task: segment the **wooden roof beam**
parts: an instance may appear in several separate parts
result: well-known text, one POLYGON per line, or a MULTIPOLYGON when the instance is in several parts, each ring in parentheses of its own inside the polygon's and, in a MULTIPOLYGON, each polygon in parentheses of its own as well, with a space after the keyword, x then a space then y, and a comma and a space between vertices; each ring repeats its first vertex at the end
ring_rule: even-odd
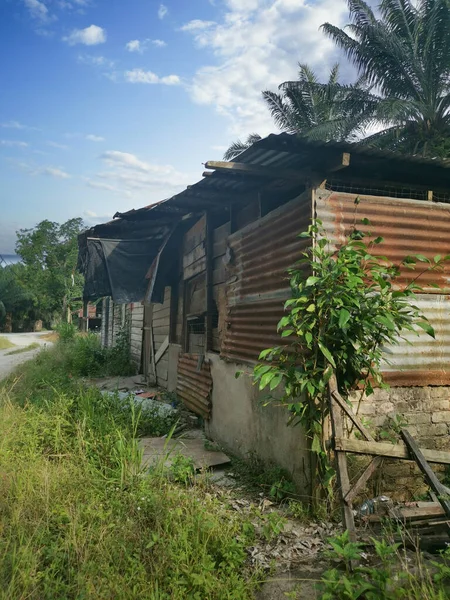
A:
POLYGON ((303 182, 312 178, 312 173, 310 169, 305 170, 285 169, 279 169, 272 167, 266 167, 244 163, 220 161, 209 161, 205 163, 205 168, 221 172, 227 172, 231 174, 237 174, 251 176, 255 176, 272 179, 289 180, 299 182, 303 182))

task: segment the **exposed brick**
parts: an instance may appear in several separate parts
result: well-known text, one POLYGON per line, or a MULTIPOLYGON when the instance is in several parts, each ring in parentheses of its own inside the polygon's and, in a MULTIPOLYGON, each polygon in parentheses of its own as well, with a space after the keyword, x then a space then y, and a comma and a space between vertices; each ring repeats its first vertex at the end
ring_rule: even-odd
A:
POLYGON ((408 424, 431 424, 431 415, 426 413, 418 412, 412 413, 405 413, 401 416, 406 420, 408 424))
POLYGON ((431 387, 427 389, 429 389, 430 397, 438 399, 439 398, 447 398, 447 400, 450 396, 450 387, 431 387))
POLYGON ((446 411, 446 410, 450 411, 450 399, 446 398, 431 398, 430 401, 430 409, 434 410, 435 411, 446 411))
POLYGON ((450 423, 450 411, 446 411, 442 412, 436 412, 432 413, 431 418, 432 422, 435 423, 450 423))
POLYGON ((439 423, 437 424, 432 424, 428 425, 426 424, 414 426, 408 426, 407 428, 411 435, 419 440, 422 438, 436 436, 445 435, 449 432, 446 423, 439 423))

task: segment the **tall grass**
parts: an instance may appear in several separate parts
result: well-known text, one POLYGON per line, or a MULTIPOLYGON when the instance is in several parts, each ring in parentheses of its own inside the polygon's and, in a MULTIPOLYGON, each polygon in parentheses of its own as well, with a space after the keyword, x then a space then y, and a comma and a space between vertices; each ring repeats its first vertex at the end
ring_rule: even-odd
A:
POLYGON ((69 358, 59 345, 26 364, 0 388, 0 598, 5 600, 86 599, 122 599, 147 598, 151 600, 179 599, 244 600, 252 597, 253 581, 246 577, 246 528, 240 517, 195 487, 178 487, 158 472, 148 474, 141 471, 141 454, 135 439, 140 415, 132 408, 127 409, 113 396, 104 396, 96 389, 83 387, 68 367, 69 358))

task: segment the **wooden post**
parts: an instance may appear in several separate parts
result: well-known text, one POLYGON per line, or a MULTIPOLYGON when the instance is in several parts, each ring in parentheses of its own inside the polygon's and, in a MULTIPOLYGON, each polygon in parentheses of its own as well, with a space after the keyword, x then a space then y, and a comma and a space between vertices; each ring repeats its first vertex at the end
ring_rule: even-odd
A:
POLYGON ((213 232, 213 217, 210 212, 206 212, 206 268, 205 281, 206 291, 205 308, 206 312, 205 323, 205 345, 204 349, 205 353, 212 349, 212 320, 213 298, 213 232))
MULTIPOLYGON (((343 522, 349 533, 349 537, 350 541, 356 541, 356 534, 352 504, 347 498, 347 495, 350 491, 351 487, 348 472, 346 453, 335 449, 337 473, 337 477, 340 499, 342 504, 343 522)), ((333 397, 333 393, 338 391, 336 377, 333 373, 328 386, 329 396, 329 404, 332 427, 332 434, 334 438, 344 438, 344 429, 341 409, 338 405, 333 397)))
POLYGON ((82 327, 82 331, 87 333, 88 329, 88 321, 89 323, 88 314, 88 304, 89 304, 87 300, 83 300, 83 308, 82 327))

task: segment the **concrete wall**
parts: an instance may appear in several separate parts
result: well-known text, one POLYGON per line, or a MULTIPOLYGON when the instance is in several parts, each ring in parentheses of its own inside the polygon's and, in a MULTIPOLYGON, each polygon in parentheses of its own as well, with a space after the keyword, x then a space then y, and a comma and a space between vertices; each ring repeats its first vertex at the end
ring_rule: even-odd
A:
MULTIPOLYGON (((364 423, 379 441, 389 442, 389 439, 380 439, 380 434, 387 431, 394 441, 399 438, 389 425, 390 419, 397 417, 410 432, 422 448, 450 451, 450 388, 443 386, 431 386, 427 387, 393 387, 387 390, 375 389, 374 394, 359 401, 361 394, 355 393, 352 398, 354 410, 362 418, 364 423)), ((369 484, 365 496, 373 497, 384 493, 397 500, 410 500, 425 492, 429 488, 424 483, 423 477, 415 464, 409 461, 391 460, 385 459, 382 467, 369 484)), ((354 472, 359 472, 361 466, 369 459, 357 458, 354 454, 351 462, 354 472)), ((432 468, 438 475, 445 470, 444 466, 433 464, 432 468)))
POLYGON ((288 471, 292 476, 300 492, 309 495, 309 456, 305 438, 300 428, 287 426, 288 413, 283 408, 272 405, 263 406, 262 399, 265 395, 257 390, 252 384, 249 367, 228 363, 222 360, 215 354, 209 353, 205 356, 211 361, 211 372, 213 380, 212 403, 212 416, 206 427, 209 435, 239 456, 246 458, 254 454, 267 463, 274 463, 288 471), (236 380, 235 372, 242 369, 245 373, 236 380))

